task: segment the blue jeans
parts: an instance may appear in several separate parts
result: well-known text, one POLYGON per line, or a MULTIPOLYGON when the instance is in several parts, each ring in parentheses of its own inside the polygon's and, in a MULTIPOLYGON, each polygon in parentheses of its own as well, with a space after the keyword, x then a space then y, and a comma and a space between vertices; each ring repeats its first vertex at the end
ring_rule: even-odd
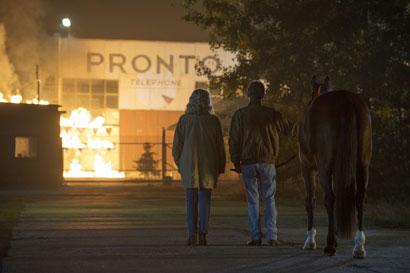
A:
POLYGON ((198 226, 198 211, 199 213, 199 233, 207 234, 208 230, 208 226, 210 213, 211 189, 188 188, 186 191, 186 219, 188 230, 189 236, 193 236, 197 234, 198 226), (197 209, 199 204, 199 210, 197 209))
POLYGON ((260 240, 262 236, 260 223, 259 200, 259 189, 263 199, 265 207, 264 211, 265 225, 266 230, 265 237, 268 240, 277 240, 277 213, 275 203, 276 180, 275 182, 276 172, 274 164, 257 163, 257 164, 242 165, 241 170, 245 188, 247 198, 248 210, 248 216, 252 240, 260 240))

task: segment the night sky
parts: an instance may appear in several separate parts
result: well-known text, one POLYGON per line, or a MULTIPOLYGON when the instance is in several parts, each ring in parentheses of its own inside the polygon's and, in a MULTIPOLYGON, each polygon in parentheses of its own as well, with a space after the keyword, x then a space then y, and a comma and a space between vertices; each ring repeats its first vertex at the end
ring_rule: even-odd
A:
POLYGON ((70 17, 72 21, 72 32, 76 37, 85 38, 131 39, 142 40, 188 41, 207 41, 207 37, 206 33, 190 23, 188 23, 181 19, 184 13, 183 9, 178 5, 179 0, 67 0, 46 0, 47 6, 47 16, 45 19, 45 23, 50 34, 57 31, 56 27, 64 16, 70 17))

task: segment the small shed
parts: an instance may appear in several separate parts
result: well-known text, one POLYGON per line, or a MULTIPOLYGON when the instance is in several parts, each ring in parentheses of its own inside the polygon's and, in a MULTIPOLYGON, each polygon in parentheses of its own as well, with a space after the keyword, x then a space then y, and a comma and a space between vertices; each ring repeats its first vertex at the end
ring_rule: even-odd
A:
POLYGON ((63 164, 62 145, 60 136, 60 114, 58 105, 47 105, 25 104, 0 103, 0 189, 31 189, 48 188, 60 186, 63 180, 63 164))

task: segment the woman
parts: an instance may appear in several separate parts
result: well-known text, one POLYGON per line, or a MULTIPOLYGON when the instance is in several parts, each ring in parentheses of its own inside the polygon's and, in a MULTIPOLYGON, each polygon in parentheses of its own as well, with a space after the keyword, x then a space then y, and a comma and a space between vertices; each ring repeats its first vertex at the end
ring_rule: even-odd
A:
POLYGON ((186 203, 188 235, 187 245, 191 246, 197 244, 198 220, 198 211, 199 213, 199 245, 207 245, 206 238, 210 212, 210 207, 211 191, 216 187, 218 175, 225 171, 225 152, 222 131, 220 123, 218 119, 215 115, 211 114, 212 108, 209 92, 202 89, 195 89, 190 97, 185 114, 180 117, 175 131, 172 152, 175 161, 182 178, 182 182, 183 186, 186 190, 186 203))

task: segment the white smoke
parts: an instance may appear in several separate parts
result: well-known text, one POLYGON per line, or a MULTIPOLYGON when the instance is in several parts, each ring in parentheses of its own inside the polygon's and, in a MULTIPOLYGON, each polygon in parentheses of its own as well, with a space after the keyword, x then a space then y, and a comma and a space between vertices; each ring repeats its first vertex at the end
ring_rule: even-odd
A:
POLYGON ((36 91, 36 76, 35 78, 36 65, 39 65, 41 70, 41 76, 47 76, 47 71, 51 71, 49 64, 50 57, 49 42, 51 40, 44 30, 43 21, 46 11, 45 2, 42 0, 0 0, 0 23, 4 25, 3 32, 5 28, 6 37, 3 33, 0 43, 3 45, 1 53, 1 63, 7 63, 11 64, 11 70, 5 70, 9 72, 0 72, 2 75, 1 79, 8 93, 13 92, 18 87, 25 99, 35 97, 36 91))
POLYGON ((0 23, 0 91, 7 97, 11 95, 13 90, 14 91, 19 88, 20 85, 13 65, 10 61, 8 56, 6 52, 6 31, 4 25, 0 23))

